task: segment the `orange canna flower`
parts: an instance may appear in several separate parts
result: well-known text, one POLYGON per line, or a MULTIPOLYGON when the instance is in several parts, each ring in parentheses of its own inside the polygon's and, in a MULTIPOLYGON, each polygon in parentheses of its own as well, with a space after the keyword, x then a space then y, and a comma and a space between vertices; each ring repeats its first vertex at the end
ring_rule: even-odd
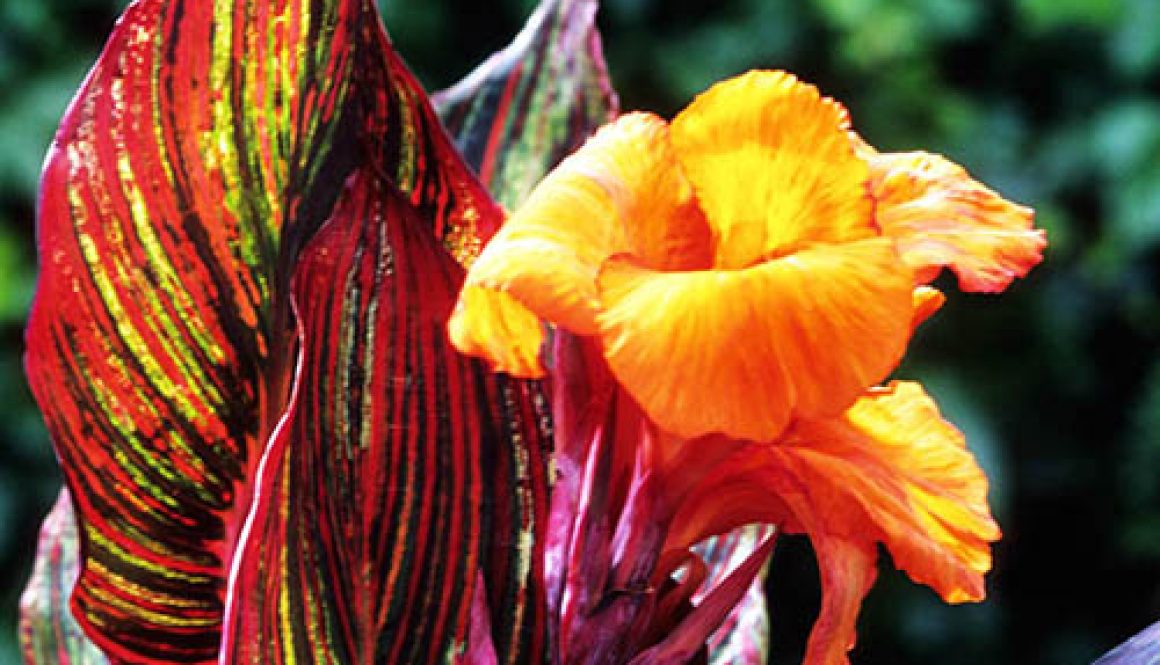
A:
POLYGON ((951 266, 967 290, 998 291, 1038 262, 1044 243, 1042 232, 1030 229, 1031 211, 1007 202, 943 158, 923 154, 879 155, 850 133, 846 109, 784 72, 754 72, 712 87, 669 125, 655 115, 631 113, 605 128, 547 178, 490 243, 473 266, 449 332, 463 351, 490 358, 498 370, 526 377, 540 375, 541 318, 580 335, 598 335, 613 373, 661 427, 689 438, 712 430, 757 441, 773 439, 795 417, 836 416, 898 364, 915 321, 937 309, 938 294, 913 288, 932 280, 942 266, 951 266))
POLYGON ((845 662, 858 608, 875 575, 875 543, 884 543, 900 567, 951 602, 982 599, 990 543, 1000 536, 986 506, 986 480, 954 429, 916 383, 874 388, 896 368, 915 326, 938 309, 945 298, 928 285, 944 266, 954 271, 964 290, 998 292, 1039 262, 1045 242, 1028 209, 1008 202, 941 157, 922 153, 879 154, 852 133, 846 109, 788 73, 762 71, 723 81, 700 96, 670 123, 652 114, 632 113, 605 127, 545 179, 473 263, 448 328, 459 350, 489 359, 497 370, 528 378, 541 375, 542 320, 597 341, 611 374, 659 430, 690 447, 721 438, 744 442, 744 449, 681 503, 666 547, 679 548, 749 521, 769 521, 812 537, 820 559, 825 599, 806 657, 809 663, 845 662))

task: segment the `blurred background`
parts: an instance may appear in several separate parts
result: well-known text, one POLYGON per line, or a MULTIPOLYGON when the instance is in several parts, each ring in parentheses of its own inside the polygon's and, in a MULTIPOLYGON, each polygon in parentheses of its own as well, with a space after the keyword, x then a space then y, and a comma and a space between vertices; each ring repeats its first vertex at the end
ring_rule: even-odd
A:
MULTIPOLYGON (((1009 198, 1033 206, 1051 241, 1045 263, 1001 298, 955 294, 940 315, 921 329, 898 376, 923 380, 967 438, 993 481, 991 503, 1004 530, 984 605, 949 607, 893 569, 888 559, 862 613, 855 664, 1084 664, 1160 617, 1160 205, 1160 0, 605 0, 600 19, 611 73, 625 109, 651 109, 670 116, 713 81, 756 67, 790 69, 850 107, 856 129, 880 150, 925 149, 947 155, 1009 198)), ((21 373, 22 327, 34 286, 34 199, 40 163, 57 122, 124 4, 115 0, 4 0, 0 5, 0 572, 0 665, 19 662, 15 636, 16 604, 34 552, 36 528, 60 485, 51 449, 21 373)), ((519 30, 532 0, 391 0, 383 9, 397 46, 429 89, 448 86, 519 30)), ((775 555, 769 587, 773 601, 774 663, 798 663, 818 602, 816 568, 805 540, 785 539, 775 555)))

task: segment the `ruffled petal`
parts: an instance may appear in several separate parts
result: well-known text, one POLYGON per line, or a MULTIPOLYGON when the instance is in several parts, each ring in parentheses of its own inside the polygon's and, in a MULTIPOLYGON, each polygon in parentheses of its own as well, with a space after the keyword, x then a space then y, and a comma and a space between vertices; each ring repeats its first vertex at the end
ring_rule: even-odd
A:
POLYGON ((792 417, 838 416, 863 390, 883 379, 899 361, 909 335, 914 312, 912 275, 899 261, 890 240, 873 239, 839 245, 820 245, 745 270, 664 273, 650 270, 622 257, 613 257, 600 274, 600 334, 611 371, 659 427, 687 439, 717 431, 736 438, 769 441, 779 436, 792 417))
POLYGON ((868 393, 841 418, 798 422, 772 451, 779 460, 771 465, 781 469, 792 468, 804 487, 808 486, 821 510, 825 531, 854 540, 883 542, 899 567, 917 582, 930 586, 950 603, 979 600, 985 596, 983 574, 991 568, 990 544, 1001 535, 986 503, 987 480, 956 429, 941 418, 936 405, 917 383, 902 382, 868 393))
POLYGON ((857 157, 847 135, 848 121, 846 110, 834 100, 821 97, 817 89, 784 72, 754 71, 711 87, 676 117, 672 126, 672 142, 717 237, 716 266, 726 268, 745 268, 764 258, 781 255, 812 242, 845 242, 877 235, 873 222, 873 205, 866 188, 869 173, 866 164, 857 157))
POLYGON ((855 625, 861 602, 875 579, 876 543, 884 543, 898 566, 917 582, 929 585, 949 603, 978 600, 984 596, 983 575, 990 567, 990 544, 1000 535, 986 504, 987 480, 965 447, 962 435, 942 419, 934 403, 916 383, 895 383, 884 389, 871 390, 838 419, 796 421, 779 441, 763 444, 751 443, 705 474, 705 480, 682 499, 665 550, 678 551, 689 543, 753 521, 773 522, 785 532, 807 534, 817 555, 822 583, 822 608, 807 645, 806 665, 845 664, 855 638, 855 625))
POLYGON ((668 127, 658 116, 632 113, 604 128, 542 181, 523 206, 512 215, 471 266, 451 327, 457 349, 488 358, 496 367, 523 374, 540 372, 535 349, 527 347, 533 340, 527 312, 581 335, 595 335, 598 304, 596 277, 601 264, 612 254, 631 251, 659 270, 708 266, 711 255, 710 234, 693 196, 692 189, 677 167, 668 138, 668 127), (499 337, 504 332, 519 331, 514 338, 499 337))
POLYGON ((873 195, 877 201, 877 219, 884 235, 897 239, 903 259, 915 269, 921 283, 931 282, 943 267, 948 267, 958 276, 961 290, 977 292, 1000 292, 1040 262, 1046 242, 1044 231, 1032 228, 1034 211, 1006 200, 971 177, 963 168, 940 156, 920 152, 879 154, 863 144, 858 151, 871 167, 873 195))

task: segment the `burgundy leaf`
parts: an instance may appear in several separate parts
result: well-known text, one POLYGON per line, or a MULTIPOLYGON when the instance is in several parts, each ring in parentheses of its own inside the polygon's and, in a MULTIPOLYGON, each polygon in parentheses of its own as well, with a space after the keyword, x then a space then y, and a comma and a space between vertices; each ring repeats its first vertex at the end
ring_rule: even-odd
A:
POLYGON ((477 577, 473 595, 466 649, 457 662, 463 665, 497 665, 498 660, 495 651, 490 620, 490 612, 487 606, 486 583, 481 573, 477 577))
POLYGON ((771 535, 705 597, 673 632, 659 644, 636 657, 630 665, 676 665, 687 662, 702 648, 711 635, 741 600, 752 582, 765 564, 772 550, 777 535, 771 535))

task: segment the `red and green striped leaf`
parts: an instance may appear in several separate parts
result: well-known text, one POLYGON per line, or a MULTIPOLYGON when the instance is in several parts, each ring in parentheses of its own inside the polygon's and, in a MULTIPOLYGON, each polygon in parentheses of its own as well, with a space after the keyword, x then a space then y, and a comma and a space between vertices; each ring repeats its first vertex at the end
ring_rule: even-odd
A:
POLYGON ((249 7, 227 3, 141 0, 128 7, 92 72, 69 108, 49 154, 42 181, 38 225, 41 274, 28 334, 27 372, 60 457, 81 529, 81 570, 72 601, 77 621, 114 662, 208 662, 216 658, 224 593, 224 572, 249 495, 248 482, 266 433, 280 415, 293 343, 283 294, 296 249, 318 225, 334 200, 344 155, 327 148, 341 137, 352 62, 344 47, 361 18, 358 3, 286 0, 249 7))
MULTIPOLYGON (((374 293, 352 289, 350 302, 315 303, 327 290, 310 287, 296 294, 305 326, 313 313, 338 327, 321 332, 305 328, 296 399, 332 400, 332 409, 345 404, 352 392, 319 386, 316 362, 338 362, 331 356, 310 354, 367 334, 390 344, 345 360, 369 378, 387 353, 436 353, 410 369, 405 382, 388 384, 390 395, 377 395, 374 407, 351 413, 368 431, 385 422, 388 436, 377 447, 400 454, 385 481, 380 461, 330 470, 328 492, 302 496, 296 488, 317 473, 317 461, 309 452, 334 442, 318 430, 289 444, 279 438, 269 452, 260 483, 262 502, 256 508, 233 585, 225 658, 232 660, 269 662, 278 658, 329 662, 406 656, 406 662, 446 658, 464 648, 467 604, 478 576, 488 609, 491 647, 503 663, 541 662, 549 649, 538 549, 547 499, 548 416, 539 385, 493 376, 475 362, 464 364, 440 335, 399 335, 440 312, 444 320, 462 277, 455 259, 468 262, 502 217, 454 152, 415 81, 389 49, 383 33, 373 33, 366 41, 384 48, 365 50, 358 62, 368 88, 381 93, 365 114, 363 134, 384 151, 372 150, 359 184, 303 259, 301 281, 318 286, 320 265, 337 272, 332 255, 360 246, 358 261, 383 261, 415 271, 411 278, 379 282, 374 293), (322 557, 345 563, 323 571, 307 571, 287 563, 302 556, 301 534, 354 533, 322 516, 351 515, 351 496, 361 501, 364 520, 393 520, 379 543, 396 557, 388 561, 348 541, 332 540, 313 544, 322 557), (408 111, 429 157, 412 165, 393 155, 415 149, 400 145, 395 100, 414 100, 408 111), (348 604, 334 588, 351 588, 345 577, 356 569, 364 582, 380 576, 377 601, 394 603, 377 615, 364 603, 348 604), (459 429, 430 426, 446 416, 450 404, 486 426, 467 440, 459 429), (453 470, 465 478, 485 479, 479 487, 435 481, 453 470), (376 245, 368 242, 395 223, 407 233, 376 245), (319 633, 319 624, 349 627, 342 633, 319 633), (443 391, 433 403, 425 391, 433 385, 443 391), (391 410, 396 399, 406 399, 408 410, 391 410), (441 284, 450 269, 455 278, 451 288, 441 284), (298 509, 311 502, 317 512, 303 515, 298 509), (463 524, 465 529, 445 534, 447 524, 463 524), (392 493, 386 498, 375 489, 385 482, 392 493), (398 453, 399 441, 409 441, 406 454, 398 453), (287 606, 304 608, 287 617, 287 606), (410 495, 409 502, 383 504, 410 495)), ((296 409, 285 425, 320 427, 315 411, 301 417, 296 409)))
POLYGON ((478 247, 482 224, 499 222, 493 203, 460 162, 420 89, 391 54, 372 4, 365 0, 289 0, 252 4, 141 0, 129 7, 61 125, 42 179, 39 224, 41 276, 28 335, 27 370, 59 454, 81 528, 81 570, 72 601, 76 621, 113 662, 211 662, 217 658, 228 568, 242 520, 248 510, 257 461, 286 401, 296 342, 289 314, 288 281, 300 249, 328 215, 347 175, 358 164, 372 162, 411 194, 448 245, 469 253, 478 247))
POLYGON ((67 490, 62 490, 54 506, 42 524, 34 569, 21 601, 20 640, 25 664, 80 665, 104 665, 109 662, 82 632, 69 609, 69 598, 78 574, 78 533, 70 499, 67 490))
POLYGON ((470 263, 503 222, 503 212, 464 161, 439 119, 424 89, 395 52, 370 0, 363 0, 368 18, 361 23, 357 42, 347 46, 355 55, 353 87, 359 92, 355 102, 360 112, 358 126, 351 131, 358 148, 357 165, 373 169, 402 192, 428 225, 428 230, 460 264, 470 263))
MULTIPOLYGON (((233 584, 246 608, 230 615, 227 662, 386 663, 454 663, 465 651, 478 570, 488 571, 488 544, 505 526, 497 523, 492 496, 511 471, 495 468, 514 445, 543 443, 537 404, 515 386, 497 381, 482 364, 456 353, 446 339, 445 324, 463 279, 463 270, 429 231, 430 222, 392 185, 371 172, 356 175, 330 221, 307 248, 295 277, 294 296, 304 350, 290 408, 262 466, 260 495, 233 584), (512 421, 504 408, 519 407, 524 417, 512 421)), ((518 662, 543 662, 547 647, 542 615, 530 624, 510 615, 539 609, 509 597, 506 622, 537 627, 538 643, 523 645, 518 662)), ((524 449, 542 469, 539 444, 524 449)), ((512 647, 496 643, 503 658, 512 647)))
POLYGON ((580 146, 587 137, 616 113, 617 100, 608 77, 595 17, 599 4, 597 0, 543 0, 516 39, 505 49, 493 55, 457 85, 432 97, 441 117, 466 158, 498 201, 511 209, 523 201, 540 179, 565 156, 580 146))
MULTIPOLYGON (((264 662, 281 662, 291 651, 270 652, 254 635, 277 636, 280 644, 326 661, 326 653, 380 653, 383 646, 426 655, 463 649, 466 602, 475 579, 485 587, 492 651, 505 663, 540 661, 548 648, 538 548, 546 505, 548 420, 540 386, 491 376, 475 364, 441 354, 390 395, 415 404, 418 386, 437 386, 489 435, 477 440, 430 430, 429 421, 447 418, 445 399, 391 421, 393 441, 422 439, 427 460, 476 480, 466 486, 421 482, 417 469, 394 468, 405 482, 390 492, 432 499, 435 507, 414 501, 382 518, 427 527, 387 538, 414 565, 390 568, 382 602, 389 620, 371 631, 315 643, 321 615, 374 627, 367 605, 346 607, 333 596, 297 589, 312 607, 287 612, 282 593, 301 570, 271 570, 264 555, 288 556, 300 541, 247 540, 246 557, 234 560, 242 520, 250 510, 258 461, 265 458, 261 505, 253 509, 251 536, 269 527, 285 536, 317 538, 314 551, 371 564, 383 561, 285 518, 303 499, 278 484, 302 477, 307 451, 284 448, 296 421, 290 417, 269 449, 266 444, 286 405, 292 368, 299 363, 298 396, 312 380, 305 361, 342 340, 307 338, 300 352, 289 307, 289 283, 300 253, 330 213, 345 177, 357 169, 376 174, 367 199, 405 221, 408 236, 375 247, 401 264, 433 271, 435 283, 458 275, 450 257, 468 263, 500 222, 500 213, 453 148, 417 83, 394 54, 369 0, 286 0, 255 4, 138 0, 127 11, 63 122, 45 169, 39 222, 42 275, 29 332, 28 371, 77 501, 82 568, 72 603, 78 622, 114 662, 208 662, 217 658, 224 603, 231 607, 228 657, 262 652, 264 662), (412 537, 441 543, 440 558, 419 562, 412 537), (461 594, 428 590, 427 581, 459 581, 461 594), (238 585, 227 591, 224 575, 232 565, 238 585), (460 524, 450 535, 433 525, 460 524)), ((611 100, 592 23, 593 2, 546 2, 530 28, 536 47, 518 56, 527 65, 499 76, 520 90, 519 107, 491 113, 490 161, 498 191, 520 193, 606 117, 611 100)), ((335 494, 310 497, 322 513, 346 505, 344 528, 377 519, 376 480, 357 465, 319 487, 335 494)), ((423 303, 380 324, 406 331, 440 307, 415 273, 366 301, 423 303)), ((336 214, 329 237, 369 238, 377 231, 336 214)), ((341 334, 365 333, 375 313, 350 310, 341 334)), ((304 275, 332 264, 318 256, 336 249, 320 238, 304 263, 304 275)), ((299 311, 319 314, 322 290, 299 294, 299 311)), ((366 567, 331 572, 359 584, 366 567)), ((353 408, 347 396, 332 396, 334 412, 353 408)), ((419 336, 423 354, 446 348, 419 336)), ((359 413, 369 428, 382 414, 359 413)), ((483 127, 477 120, 460 137, 483 127)))

